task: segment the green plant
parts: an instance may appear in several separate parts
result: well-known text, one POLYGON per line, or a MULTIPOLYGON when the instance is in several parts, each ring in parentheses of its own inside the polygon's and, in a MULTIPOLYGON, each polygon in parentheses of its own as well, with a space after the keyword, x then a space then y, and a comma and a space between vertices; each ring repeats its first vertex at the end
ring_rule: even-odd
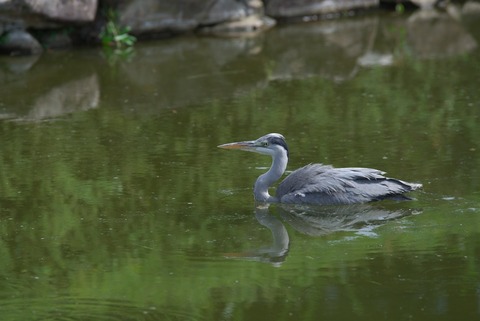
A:
POLYGON ((398 3, 397 5, 396 3, 395 10, 396 12, 401 14, 405 12, 405 7, 402 3, 398 3))
POLYGON ((123 27, 118 24, 118 16, 115 10, 110 8, 105 11, 105 15, 107 19, 107 21, 99 36, 102 42, 105 47, 114 47, 121 50, 127 48, 132 47, 136 41, 136 37, 130 34, 131 28, 127 26, 123 27))

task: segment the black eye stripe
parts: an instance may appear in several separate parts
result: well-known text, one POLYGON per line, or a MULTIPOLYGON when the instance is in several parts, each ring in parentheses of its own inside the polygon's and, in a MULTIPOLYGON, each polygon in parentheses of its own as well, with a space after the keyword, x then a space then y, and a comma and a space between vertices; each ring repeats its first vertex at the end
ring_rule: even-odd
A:
POLYGON ((269 144, 276 144, 282 146, 287 152, 287 157, 289 153, 288 147, 284 139, 283 139, 279 137, 271 137, 267 140, 271 143, 269 144))

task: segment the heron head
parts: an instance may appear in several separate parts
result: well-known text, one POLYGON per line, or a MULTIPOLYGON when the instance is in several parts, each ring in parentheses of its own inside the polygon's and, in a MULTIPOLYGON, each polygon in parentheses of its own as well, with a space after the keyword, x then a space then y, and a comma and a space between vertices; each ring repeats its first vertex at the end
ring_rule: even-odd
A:
POLYGON ((234 149, 248 151, 266 155, 274 156, 276 153, 285 151, 288 157, 288 147, 285 140, 284 136, 280 134, 276 133, 270 133, 259 138, 253 141, 246 141, 236 142, 224 144, 218 146, 219 148, 228 149, 234 149))

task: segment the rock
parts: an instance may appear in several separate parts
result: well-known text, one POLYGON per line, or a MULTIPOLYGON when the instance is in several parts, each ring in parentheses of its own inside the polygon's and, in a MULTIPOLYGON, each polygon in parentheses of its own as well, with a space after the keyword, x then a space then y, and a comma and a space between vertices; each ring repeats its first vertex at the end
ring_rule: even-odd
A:
POLYGON ((437 0, 410 0, 410 1, 421 9, 427 9, 425 10, 433 9, 437 3, 439 1, 437 0))
POLYGON ((205 11, 211 5, 213 1, 191 1, 185 0, 181 1, 155 0, 124 0, 117 8, 120 25, 131 27, 131 33, 136 35, 155 34, 160 35, 164 34, 166 35, 186 32, 192 30, 198 26, 205 11))
POLYGON ((69 26, 73 23, 77 24, 91 22, 95 20, 99 0, 7 0, 0 0, 0 29, 10 30, 17 29, 31 29, 42 30, 61 29, 69 26))
POLYGON ((208 11, 205 17, 201 20, 201 24, 210 25, 220 23, 227 21, 241 20, 246 18, 249 14, 248 9, 243 3, 235 1, 227 0, 217 0, 213 5, 208 11))
POLYGON ((463 5, 462 10, 462 14, 467 15, 476 15, 480 14, 480 3, 478 2, 472 1, 468 1, 463 5))
POLYGON ((320 16, 344 12, 352 10, 364 9, 379 6, 379 0, 299 0, 295 1, 275 0, 269 0, 266 4, 265 11, 267 15, 276 18, 294 18, 298 17, 319 15, 320 16))
POLYGON ((254 30, 262 30, 271 25, 272 19, 263 18, 263 3, 259 0, 207 0, 203 1, 193 0, 172 1, 168 0, 126 0, 121 2, 117 9, 119 14, 120 25, 131 27, 131 32, 136 35, 161 34, 167 35, 186 32, 201 28, 204 33, 239 33, 243 30, 247 32, 254 30), (217 29, 213 27, 219 25, 217 29))
POLYGON ((57 20, 75 22, 84 22, 93 21, 95 17, 97 8, 97 0, 67 0, 69 1, 61 0, 23 0, 32 13, 43 15, 48 18, 57 20))
POLYGON ((0 46, 0 53, 6 53, 12 55, 32 55, 39 54, 43 51, 42 47, 38 41, 29 33, 24 30, 12 30, 5 35, 3 40, 0 46))
POLYGON ((200 29, 200 33, 204 34, 208 34, 222 36, 229 36, 248 35, 257 33, 263 31, 272 27, 276 24, 275 20, 265 16, 250 16, 244 19, 236 21, 228 21, 223 23, 217 24, 211 27, 205 27, 200 29))

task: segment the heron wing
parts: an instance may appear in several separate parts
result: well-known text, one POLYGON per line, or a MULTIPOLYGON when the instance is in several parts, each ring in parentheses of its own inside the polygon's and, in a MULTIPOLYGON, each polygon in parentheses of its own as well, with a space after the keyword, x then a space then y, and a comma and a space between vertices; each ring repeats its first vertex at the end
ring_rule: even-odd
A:
POLYGON ((278 186, 277 193, 277 198, 283 203, 335 204, 349 204, 367 202, 395 197, 406 199, 402 194, 419 188, 421 184, 412 184, 399 180, 385 177, 383 172, 379 170, 367 168, 335 168, 329 165, 315 164, 310 164, 299 169, 293 172, 278 186))

